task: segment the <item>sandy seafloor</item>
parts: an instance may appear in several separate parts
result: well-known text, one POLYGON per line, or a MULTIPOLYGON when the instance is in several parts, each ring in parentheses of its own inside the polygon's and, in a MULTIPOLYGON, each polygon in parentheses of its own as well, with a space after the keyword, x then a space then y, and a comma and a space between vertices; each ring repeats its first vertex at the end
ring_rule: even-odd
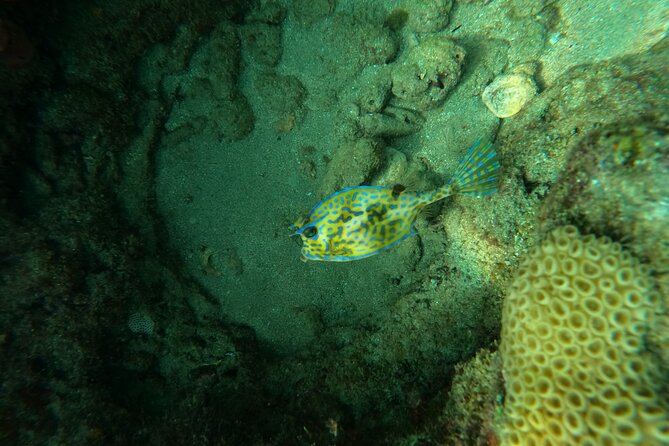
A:
MULTIPOLYGON (((315 180, 303 174, 300 148, 313 145, 318 157, 327 156, 352 137, 345 133, 347 107, 352 106, 346 95, 366 64, 350 53, 358 50, 343 31, 365 40, 364 31, 352 32, 346 22, 352 16, 381 28, 384 18, 401 4, 395 1, 337 1, 330 11, 307 26, 301 23, 290 9, 280 26, 282 55, 275 68, 256 63, 242 48, 243 67, 238 85, 254 111, 254 131, 236 142, 205 133, 192 133, 184 143, 160 147, 156 169, 156 186, 160 210, 174 246, 192 274, 221 304, 222 310, 234 321, 251 325, 262 340, 281 349, 296 350, 313 340, 318 329, 303 310, 308 307, 320 314, 326 325, 354 325, 362 318, 384 312, 406 288, 393 287, 394 278, 410 276, 419 281, 421 264, 416 264, 415 240, 365 261, 341 264, 300 262, 299 246, 288 237, 290 224, 324 198, 317 181, 324 175, 322 166, 315 180), (256 87, 256 78, 268 70, 299 79, 307 93, 298 120, 288 131, 278 130, 276 122, 284 117, 269 108, 256 87), (220 275, 203 272, 202 250, 212 255, 209 259, 220 275), (226 265, 231 255, 242 264, 243 274, 226 265), (351 69, 336 69, 349 63, 351 69)), ((438 33, 459 43, 467 50, 462 77, 443 104, 422 114, 425 121, 417 132, 404 137, 376 138, 411 159, 425 159, 444 183, 467 148, 477 140, 493 140, 502 122, 485 107, 480 94, 495 76, 526 64, 541 64, 538 89, 550 88, 568 68, 647 50, 665 34, 667 9, 656 2, 609 2, 558 2, 543 11, 538 2, 472 2, 456 2, 448 22, 438 33), (556 13, 557 9, 561 18, 541 17, 556 13)), ((399 47, 391 63, 431 33, 416 33, 407 26, 393 37, 399 47)), ((464 200, 462 205, 476 207, 477 202, 464 200)), ((477 218, 490 219, 483 208, 477 218)), ((505 201, 503 194, 488 200, 505 201)), ((458 212, 446 206, 443 212, 458 212)), ((373 172, 365 179, 375 181, 373 172)), ((220 119, 213 113, 208 119, 220 119)))

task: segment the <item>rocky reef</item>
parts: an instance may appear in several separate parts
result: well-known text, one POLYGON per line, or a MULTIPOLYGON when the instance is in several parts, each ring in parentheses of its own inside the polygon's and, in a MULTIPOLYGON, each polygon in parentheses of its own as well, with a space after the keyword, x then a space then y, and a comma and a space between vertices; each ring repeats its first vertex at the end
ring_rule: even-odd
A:
POLYGON ((0 221, 1 273, 0 354, 3 397, 0 402, 0 444, 126 445, 131 444, 505 445, 526 443, 531 433, 540 441, 594 439, 601 444, 666 443, 669 353, 669 181, 669 50, 662 2, 642 0, 638 9, 609 7, 611 2, 595 1, 580 9, 565 1, 423 0, 419 1, 289 0, 171 2, 113 0, 105 3, 0 1, 0 221), (334 191, 357 185, 397 186, 426 191, 447 184, 467 149, 478 140, 494 142, 501 163, 499 192, 481 199, 454 195, 426 210, 415 224, 416 235, 369 259, 343 264, 301 262, 290 224, 334 191), (594 382, 585 376, 592 358, 608 358, 594 382), (571 247, 556 261, 547 260, 565 239, 571 247), (579 415, 565 413, 555 399, 575 406, 579 415), (562 283, 554 273, 574 265, 562 283), (561 344, 544 339, 549 327, 561 344), (594 279, 591 262, 605 273, 594 279))

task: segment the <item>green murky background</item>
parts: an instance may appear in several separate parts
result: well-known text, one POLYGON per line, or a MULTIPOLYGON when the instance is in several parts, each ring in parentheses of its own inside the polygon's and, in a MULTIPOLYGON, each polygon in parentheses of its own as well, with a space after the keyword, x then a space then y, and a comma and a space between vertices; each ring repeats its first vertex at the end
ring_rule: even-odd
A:
POLYGON ((370 0, 112 1, 0 2, 0 193, 1 300, 0 327, 0 444, 258 444, 496 444, 491 423, 505 395, 496 352, 505 291, 523 254, 555 227, 566 224, 619 241, 651 270, 658 290, 666 296, 669 267, 669 87, 668 6, 656 1, 431 0, 411 1, 370 0), (431 189, 447 182, 468 147, 479 139, 495 141, 502 165, 500 192, 484 199, 451 197, 417 222, 417 235, 377 256, 351 263, 301 262, 299 246, 289 237, 291 224, 329 194, 347 186, 404 184, 413 190, 431 189))

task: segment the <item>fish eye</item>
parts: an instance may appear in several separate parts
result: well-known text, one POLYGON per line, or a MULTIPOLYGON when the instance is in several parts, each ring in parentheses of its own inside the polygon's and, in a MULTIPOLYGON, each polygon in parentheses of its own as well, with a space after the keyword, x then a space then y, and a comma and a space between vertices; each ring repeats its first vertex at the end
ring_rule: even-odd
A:
POLYGON ((314 226, 310 226, 303 231, 303 233, 307 238, 311 238, 315 237, 318 233, 318 231, 316 227, 314 226))

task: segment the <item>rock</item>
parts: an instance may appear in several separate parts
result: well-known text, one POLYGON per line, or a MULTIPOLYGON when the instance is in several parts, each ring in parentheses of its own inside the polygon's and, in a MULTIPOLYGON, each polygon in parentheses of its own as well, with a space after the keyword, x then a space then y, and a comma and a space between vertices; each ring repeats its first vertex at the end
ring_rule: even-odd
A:
POLYGON ((310 26, 325 18, 333 12, 334 8, 334 0, 293 0, 293 13, 298 23, 304 26, 310 26))
POLYGON ((482 95, 482 99, 487 108, 499 118, 505 118, 510 117, 518 113, 525 105, 530 100, 537 94, 537 88, 531 76, 523 73, 513 73, 499 76, 492 81, 485 89, 482 95))
POLYGON ((419 45, 413 48, 393 67, 392 76, 393 85, 392 92, 398 99, 398 105, 422 111, 437 107, 444 101, 447 95, 459 81, 465 55, 465 50, 451 40, 442 36, 431 36, 421 41, 419 45))
POLYGON ((372 137, 390 137, 392 138, 406 136, 418 132, 424 123, 424 119, 420 113, 412 110, 389 106, 381 113, 366 113, 358 117, 356 122, 357 128, 362 134, 372 137))
POLYGON ((303 120, 306 113, 306 109, 303 105, 307 95, 305 87, 297 77, 290 75, 281 75, 274 72, 267 72, 258 75, 253 84, 261 99, 261 103, 268 108, 271 113, 271 118, 274 122, 274 128, 279 133, 285 133, 291 130, 299 123, 303 120))
POLYGON ((366 66, 343 93, 344 101, 355 104, 359 107, 361 112, 368 113, 378 113, 384 108, 390 96, 391 84, 389 65, 383 65, 377 64, 366 66))
POLYGON ((356 139, 358 140, 344 142, 334 151, 332 159, 328 164, 326 173, 320 185, 320 192, 322 196, 327 196, 345 187, 357 186, 365 182, 377 168, 380 163, 380 158, 377 143, 372 140, 364 139, 356 139))
POLYGON ((408 162, 406 155, 402 152, 387 146, 383 154, 384 162, 384 166, 380 173, 376 177, 373 183, 374 185, 387 186, 391 186, 403 183, 405 174, 407 170, 408 162))
POLYGON ((669 2, 653 0, 638 0, 631 3, 620 1, 596 1, 585 4, 578 2, 557 2, 559 19, 540 58, 542 69, 541 76, 546 85, 551 85, 569 68, 581 64, 607 60, 626 55, 641 53, 651 48, 667 35, 667 18, 669 14, 669 2))
POLYGON ((246 17, 246 23, 262 23, 276 25, 282 23, 286 15, 286 8, 278 1, 271 0, 265 3, 261 3, 258 7, 251 10, 246 17))
POLYGON ((405 2, 405 9, 408 14, 408 25, 411 30, 415 32, 434 32, 442 30, 449 23, 449 15, 453 4, 452 0, 410 0, 405 2))
POLYGON ((282 54, 282 42, 281 27, 274 25, 269 25, 261 23, 255 23, 246 25, 241 28, 242 41, 245 52, 257 63, 271 67, 277 66, 282 54))
MULTIPOLYGON (((167 140, 173 145, 179 144, 198 134, 205 132, 219 140, 227 139, 238 140, 249 134, 254 128, 255 117, 248 101, 239 88, 238 81, 241 68, 240 42, 235 28, 224 22, 213 30, 207 39, 203 40, 193 54, 185 71, 166 74, 161 82, 164 96, 174 98, 169 115, 165 123, 165 129, 168 133, 167 140)), ((147 77, 145 83, 150 91, 155 89, 155 79, 147 77)), ((159 62, 166 51, 162 48, 155 57, 155 62, 159 62)))

